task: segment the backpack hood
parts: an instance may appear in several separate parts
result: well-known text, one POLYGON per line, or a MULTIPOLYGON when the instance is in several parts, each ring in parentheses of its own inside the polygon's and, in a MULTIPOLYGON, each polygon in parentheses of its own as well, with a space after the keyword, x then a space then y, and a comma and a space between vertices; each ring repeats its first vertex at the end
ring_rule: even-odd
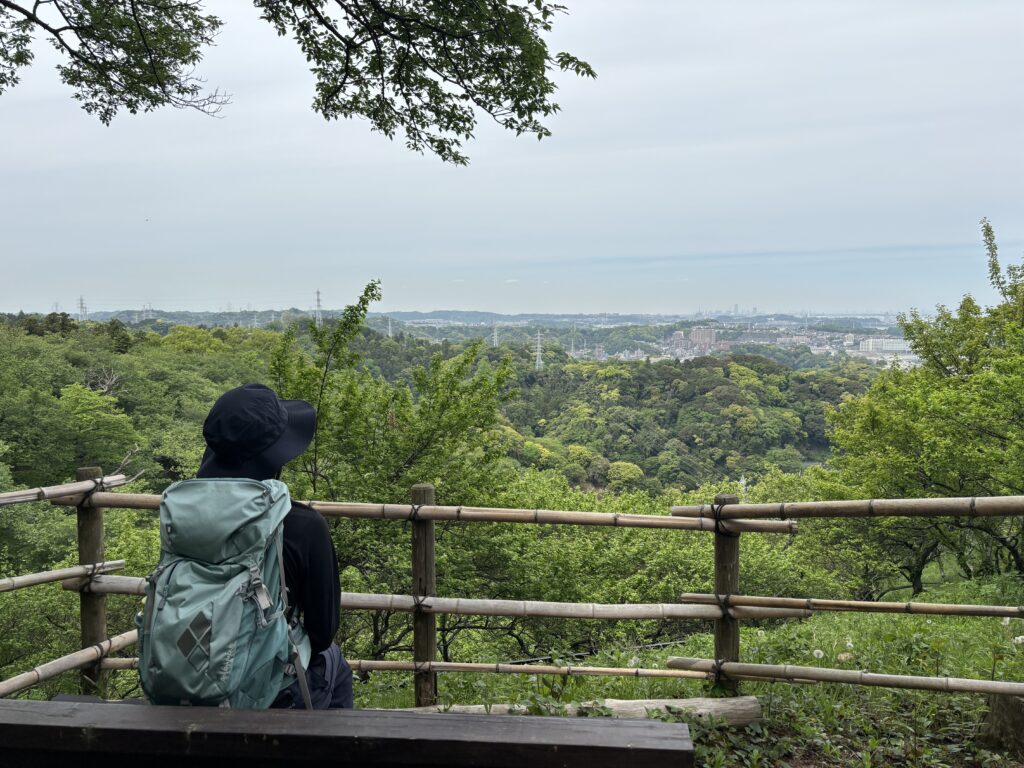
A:
POLYGON ((270 535, 288 513, 291 503, 287 485, 277 480, 258 481, 249 479, 217 478, 187 480, 172 484, 163 494, 160 507, 160 533, 162 550, 179 556, 214 564, 241 557, 250 552, 254 555, 260 555, 270 535))

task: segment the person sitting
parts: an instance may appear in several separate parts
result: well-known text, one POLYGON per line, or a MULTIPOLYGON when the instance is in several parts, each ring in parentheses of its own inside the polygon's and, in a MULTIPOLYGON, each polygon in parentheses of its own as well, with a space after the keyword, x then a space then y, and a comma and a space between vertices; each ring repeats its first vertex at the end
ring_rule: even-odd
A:
MULTIPOLYGON (((340 587, 337 557, 327 524, 320 514, 307 505, 293 501, 283 524, 283 562, 290 609, 296 611, 308 636, 312 655, 306 672, 313 709, 351 708, 353 704, 352 672, 334 640, 339 625, 340 587)), ((259 481, 279 478, 284 465, 300 456, 312 442, 316 427, 316 412, 312 405, 302 400, 281 400, 273 390, 261 384, 247 384, 225 392, 216 402, 204 422, 203 435, 207 446, 197 474, 197 478, 247 478, 259 481)), ((302 708, 304 704, 297 679, 280 691, 271 708, 302 708)))

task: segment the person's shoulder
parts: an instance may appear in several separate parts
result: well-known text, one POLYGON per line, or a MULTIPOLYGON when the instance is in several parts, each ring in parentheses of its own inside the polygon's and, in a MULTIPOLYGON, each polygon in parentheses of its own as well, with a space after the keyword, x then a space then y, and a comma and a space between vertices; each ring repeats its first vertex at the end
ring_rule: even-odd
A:
POLYGON ((304 530, 316 530, 329 531, 326 521, 321 514, 305 503, 293 500, 291 508, 285 519, 286 523, 291 527, 300 528, 304 530))

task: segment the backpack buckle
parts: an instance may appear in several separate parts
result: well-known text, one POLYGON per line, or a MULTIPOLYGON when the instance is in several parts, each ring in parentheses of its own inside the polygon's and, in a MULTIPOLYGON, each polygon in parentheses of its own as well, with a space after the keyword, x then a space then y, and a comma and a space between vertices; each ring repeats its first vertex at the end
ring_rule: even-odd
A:
POLYGON ((269 610, 272 606, 272 600, 269 592, 264 583, 260 582, 254 585, 254 596, 258 606, 264 612, 269 610))

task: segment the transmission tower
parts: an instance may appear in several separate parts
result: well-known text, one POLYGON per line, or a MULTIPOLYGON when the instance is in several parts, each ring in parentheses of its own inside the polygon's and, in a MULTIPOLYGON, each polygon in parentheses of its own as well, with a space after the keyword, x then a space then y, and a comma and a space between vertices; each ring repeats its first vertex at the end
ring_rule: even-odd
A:
POLYGON ((315 325, 318 329, 322 327, 322 315, 321 294, 319 289, 316 290, 316 304, 314 317, 315 325))
POLYGON ((392 321, 390 317, 388 317, 388 324, 387 329, 388 327, 387 334, 389 339, 393 338, 392 325, 392 321))
POLYGON ((499 347, 499 338, 498 325, 495 323, 493 327, 492 338, 492 347, 499 347))
POLYGON ((85 302, 84 297, 80 296, 78 304, 78 311, 79 309, 78 318, 79 322, 85 322, 88 318, 87 308, 85 302))
POLYGON ((576 332, 576 325, 574 321, 572 329, 570 340, 571 347, 570 352, 570 357, 575 357, 575 349, 574 344, 576 332))
POLYGON ((539 328, 536 334, 535 357, 535 369, 539 371, 543 368, 543 364, 541 334, 539 328))

